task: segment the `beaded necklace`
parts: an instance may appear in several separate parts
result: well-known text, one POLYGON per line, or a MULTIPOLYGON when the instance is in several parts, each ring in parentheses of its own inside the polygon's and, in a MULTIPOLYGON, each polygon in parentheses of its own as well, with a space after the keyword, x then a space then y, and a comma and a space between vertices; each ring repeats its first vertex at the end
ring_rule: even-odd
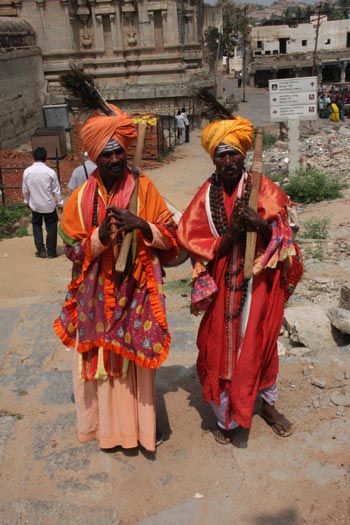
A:
MULTIPOLYGON (((227 294, 227 303, 225 309, 225 321, 231 321, 239 316, 243 309, 247 294, 248 283, 249 279, 243 278, 240 284, 235 284, 236 278, 242 271, 244 264, 244 259, 246 239, 246 221, 244 217, 240 217, 240 228, 241 254, 239 262, 234 269, 232 261, 228 264, 225 274, 225 282, 226 286, 230 292, 240 291, 241 295, 239 304, 237 308, 231 312, 229 310, 229 294, 227 294)), ((223 236, 229 228, 225 209, 222 183, 217 173, 213 173, 209 193, 209 199, 212 218, 216 229, 220 236, 223 236)), ((248 204, 252 185, 250 177, 248 173, 245 184, 243 195, 241 199, 244 203, 248 204)))
MULTIPOLYGON (((96 187, 94 195, 93 204, 92 225, 94 227, 98 227, 98 184, 96 184, 96 187)), ((122 236, 121 232, 117 232, 116 239, 115 237, 113 245, 115 242, 118 246, 119 249, 122 241, 122 236)))

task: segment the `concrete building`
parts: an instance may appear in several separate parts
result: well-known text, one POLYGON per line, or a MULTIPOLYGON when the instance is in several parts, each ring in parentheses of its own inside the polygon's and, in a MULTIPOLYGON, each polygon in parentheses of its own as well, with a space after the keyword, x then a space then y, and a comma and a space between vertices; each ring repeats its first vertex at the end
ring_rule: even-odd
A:
MULTIPOLYGON (((59 76, 69 70, 69 64, 73 63, 92 75, 105 97, 131 112, 148 111, 159 114, 173 114, 175 109, 183 106, 189 107, 191 100, 191 88, 200 86, 213 87, 215 79, 206 62, 203 50, 204 21, 206 8, 202 0, 0 0, 0 18, 23 20, 31 30, 36 51, 40 56, 43 75, 41 90, 36 96, 45 105, 57 105, 65 102, 65 95, 59 82, 59 76)), ((3 38, 0 24, 0 43, 3 38)), ((0 72, 1 77, 7 74, 5 70, 0 72)), ((12 48, 17 47, 13 40, 12 48)))
POLYGON ((291 20, 289 24, 277 25, 255 26, 251 28, 250 37, 250 61, 248 71, 250 85, 261 87, 268 85, 268 80, 276 78, 290 78, 315 74, 320 82, 342 83, 350 81, 350 20, 327 21, 326 16, 321 16, 318 22, 318 17, 314 17, 309 23, 299 23, 291 20))

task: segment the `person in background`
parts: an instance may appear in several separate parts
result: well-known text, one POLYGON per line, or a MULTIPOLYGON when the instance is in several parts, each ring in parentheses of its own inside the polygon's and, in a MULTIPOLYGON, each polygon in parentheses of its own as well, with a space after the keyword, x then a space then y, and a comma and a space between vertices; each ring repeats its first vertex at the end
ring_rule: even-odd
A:
POLYGON ((331 103, 331 107, 330 120, 334 122, 339 122, 340 116, 340 112, 338 104, 334 101, 331 103))
POLYGON ((185 125, 185 143, 189 143, 190 124, 187 115, 185 106, 181 108, 181 113, 184 119, 185 125))
POLYGON ((146 175, 131 170, 127 163, 127 151, 136 139, 136 129, 131 117, 111 104, 114 114, 110 116, 95 114, 87 120, 81 131, 83 146, 98 167, 84 184, 74 191, 65 205, 60 226, 60 234, 64 241, 66 255, 73 262, 72 277, 61 315, 54 323, 54 330, 65 346, 74 348, 73 378, 78 440, 84 442, 97 439, 102 450, 110 450, 118 446, 128 449, 140 446, 152 453, 162 440, 162 433, 156 429, 155 390, 155 371, 168 356, 170 337, 165 310, 161 264, 177 255, 176 227, 169 209, 153 183, 146 175), (131 245, 126 258, 126 266, 121 268, 117 263, 124 246, 123 240, 126 233, 132 233, 131 245))
POLYGON ((32 219, 34 243, 36 248, 36 256, 42 258, 57 258, 57 228, 58 218, 57 209, 61 212, 64 204, 57 175, 53 169, 46 165, 47 153, 45 147, 37 147, 33 153, 34 163, 29 167, 25 169, 23 174, 22 191, 25 203, 32 212, 32 219), (46 243, 44 243, 43 232, 43 221, 45 222, 46 232, 46 243))
POLYGON ((215 172, 201 187, 183 214, 178 226, 178 243, 190 252, 194 267, 191 297, 192 303, 191 310, 194 315, 204 311, 197 337, 198 354, 197 369, 203 392, 204 400, 211 404, 217 421, 214 437, 221 444, 231 443, 234 429, 240 426, 250 429, 256 398, 259 392, 262 399, 262 416, 278 436, 285 437, 292 433, 292 423, 275 408, 277 396, 278 363, 277 342, 283 320, 284 304, 302 272, 302 263, 297 259, 298 274, 294 272, 293 287, 286 272, 291 268, 298 248, 293 241, 293 234, 288 221, 288 208, 290 201, 287 195, 268 178, 261 174, 257 212, 249 206, 249 197, 252 190, 252 175, 244 167, 245 157, 253 142, 254 129, 252 123, 239 116, 230 119, 214 121, 204 128, 201 136, 202 146, 209 154, 215 166, 215 172), (252 278, 244 277, 246 236, 248 228, 257 233, 257 238, 252 278))
POLYGON ((71 177, 67 186, 71 191, 75 190, 77 188, 86 181, 91 174, 96 168, 96 164, 89 159, 87 152, 84 152, 83 159, 84 159, 82 164, 73 170, 71 177))
POLYGON ((177 114, 175 117, 176 122, 177 136, 179 140, 179 144, 183 144, 184 143, 185 135, 185 121, 183 116, 181 112, 181 110, 178 110, 177 114))

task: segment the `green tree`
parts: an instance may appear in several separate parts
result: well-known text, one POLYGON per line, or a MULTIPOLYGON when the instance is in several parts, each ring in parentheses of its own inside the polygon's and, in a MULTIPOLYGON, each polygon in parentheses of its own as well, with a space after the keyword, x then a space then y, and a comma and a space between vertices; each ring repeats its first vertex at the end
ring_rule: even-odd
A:
POLYGON ((244 8, 234 3, 230 0, 218 0, 217 6, 222 8, 223 16, 223 29, 222 42, 223 54, 229 55, 233 52, 234 46, 236 48, 247 29, 247 20, 244 8))
POLYGON ((221 36, 217 27, 208 27, 206 31, 204 36, 205 44, 207 51, 208 63, 211 71, 213 71, 217 65, 216 62, 219 57, 218 54, 220 50, 219 44, 221 36))

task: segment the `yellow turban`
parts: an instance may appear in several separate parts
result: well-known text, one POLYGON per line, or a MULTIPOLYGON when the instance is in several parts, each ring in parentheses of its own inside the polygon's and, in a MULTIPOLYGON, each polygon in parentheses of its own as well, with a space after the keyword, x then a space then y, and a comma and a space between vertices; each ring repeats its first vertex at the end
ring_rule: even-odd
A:
POLYGON ((254 134, 254 128, 251 122, 241 117, 238 116, 231 119, 215 121, 207 125, 202 131, 201 138, 202 147, 207 151, 212 159, 213 159, 216 148, 221 143, 226 144, 239 151, 242 155, 246 156, 246 152, 251 148, 254 134))
POLYGON ((137 134, 135 126, 130 115, 124 112, 114 105, 110 104, 116 115, 108 116, 96 113, 86 121, 81 130, 81 136, 83 144, 83 149, 87 151, 90 159, 94 162, 105 147, 109 140, 114 139, 127 151, 136 139, 137 134))

